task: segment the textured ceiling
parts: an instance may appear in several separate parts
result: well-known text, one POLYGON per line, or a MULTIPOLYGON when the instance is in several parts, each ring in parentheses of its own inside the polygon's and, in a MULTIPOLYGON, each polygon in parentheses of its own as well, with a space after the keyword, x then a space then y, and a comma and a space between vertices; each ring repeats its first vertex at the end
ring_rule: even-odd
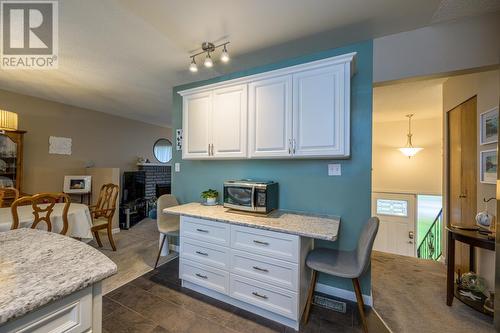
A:
MULTIPOLYGON (((208 78, 230 71, 270 62, 312 50, 306 43, 295 49, 275 48, 288 42, 315 35, 317 49, 337 46, 342 43, 371 38, 428 25, 440 4, 439 0, 416 1, 388 0, 223 0, 200 1, 196 0, 65 0, 59 2, 59 69, 46 71, 0 70, 0 88, 160 125, 169 125, 171 121, 172 86, 208 78), (214 41, 230 39, 231 65, 225 66, 216 63, 212 70, 201 69, 197 75, 187 72, 188 57, 205 40, 214 41), (327 36, 324 32, 336 32, 327 36)), ((467 14, 463 11, 452 16, 467 14)))
POLYGON ((405 115, 410 114, 414 114, 414 119, 442 118, 443 105, 442 86, 446 78, 440 78, 438 79, 426 80, 375 87, 373 90, 373 122, 380 122, 401 121, 406 119, 405 115))

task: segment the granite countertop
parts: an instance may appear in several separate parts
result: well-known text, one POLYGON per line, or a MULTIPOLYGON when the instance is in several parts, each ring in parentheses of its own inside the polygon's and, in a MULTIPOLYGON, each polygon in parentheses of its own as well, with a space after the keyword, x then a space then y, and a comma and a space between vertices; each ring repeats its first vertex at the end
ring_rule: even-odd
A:
POLYGON ((21 316, 48 303, 66 296, 104 279, 116 273, 117 267, 111 260, 97 250, 79 241, 66 236, 35 229, 21 228, 0 233, 0 325, 10 320, 21 316))
POLYGON ((206 206, 199 203, 189 203, 182 205, 176 206, 164 209, 163 213, 187 216, 229 223, 291 234, 318 239, 333 241, 337 239, 340 223, 340 217, 309 214, 278 210, 273 211, 267 215, 259 215, 255 213, 250 213, 238 211, 226 208, 220 205, 214 206, 206 206))

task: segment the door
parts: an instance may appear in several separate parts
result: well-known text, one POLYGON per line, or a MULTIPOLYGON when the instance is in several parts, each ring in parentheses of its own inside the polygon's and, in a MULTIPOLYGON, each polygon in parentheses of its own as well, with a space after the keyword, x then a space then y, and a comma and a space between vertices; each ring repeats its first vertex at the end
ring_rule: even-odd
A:
POLYGON ((250 157, 282 157, 291 155, 292 123, 292 79, 291 75, 278 77, 249 83, 249 135, 250 157))
POLYGON ((183 159, 195 158, 197 159, 210 157, 211 131, 211 120, 212 98, 211 92, 204 92, 183 96, 183 144, 182 155, 183 159))
POLYGON ((247 85, 238 85, 233 87, 222 88, 214 90, 213 95, 212 126, 212 132, 213 156, 217 158, 242 158, 246 157, 247 151, 247 85))
MULTIPOLYGON (((477 148, 477 98, 473 97, 451 110, 447 112, 448 124, 448 196, 449 212, 448 220, 451 225, 470 226, 475 226, 475 216, 477 212, 477 148)), ((456 247, 456 257, 455 261, 457 269, 461 269, 462 272, 468 271, 469 255, 469 246, 457 242, 456 247)))
POLYGON ((293 131, 294 155, 299 156, 342 156, 346 154, 344 145, 345 135, 344 120, 346 116, 344 112, 344 66, 341 64, 302 72, 293 75, 293 131))
POLYGON ((415 240, 416 200, 415 195, 373 192, 372 195, 372 215, 377 216, 380 220, 379 230, 374 243, 374 250, 384 252, 408 256, 416 256, 415 240))

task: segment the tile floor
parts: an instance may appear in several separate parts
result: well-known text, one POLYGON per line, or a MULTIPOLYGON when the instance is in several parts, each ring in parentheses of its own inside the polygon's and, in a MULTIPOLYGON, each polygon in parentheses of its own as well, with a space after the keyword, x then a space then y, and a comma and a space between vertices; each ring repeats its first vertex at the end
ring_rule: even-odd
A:
MULTIPOLYGON (((295 331, 282 325, 208 297, 181 287, 178 277, 178 259, 175 259, 115 290, 104 296, 103 301, 103 333, 136 332, 146 333, 159 332, 221 333, 278 332, 293 332, 295 331)), ((314 306, 309 323, 301 328, 300 332, 362 332, 355 303, 348 303, 346 314, 342 314, 314 306)), ((374 312, 368 310, 368 319, 370 332, 389 332, 374 312)))

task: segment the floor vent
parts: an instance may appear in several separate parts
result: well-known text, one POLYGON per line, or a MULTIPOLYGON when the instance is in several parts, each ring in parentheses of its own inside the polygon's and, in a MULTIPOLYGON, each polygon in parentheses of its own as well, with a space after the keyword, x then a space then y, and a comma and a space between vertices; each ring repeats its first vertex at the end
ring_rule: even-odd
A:
POLYGON ((313 299, 313 304, 317 305, 321 307, 335 311, 341 313, 346 313, 346 303, 341 301, 339 301, 329 298, 317 295, 315 295, 313 299))

